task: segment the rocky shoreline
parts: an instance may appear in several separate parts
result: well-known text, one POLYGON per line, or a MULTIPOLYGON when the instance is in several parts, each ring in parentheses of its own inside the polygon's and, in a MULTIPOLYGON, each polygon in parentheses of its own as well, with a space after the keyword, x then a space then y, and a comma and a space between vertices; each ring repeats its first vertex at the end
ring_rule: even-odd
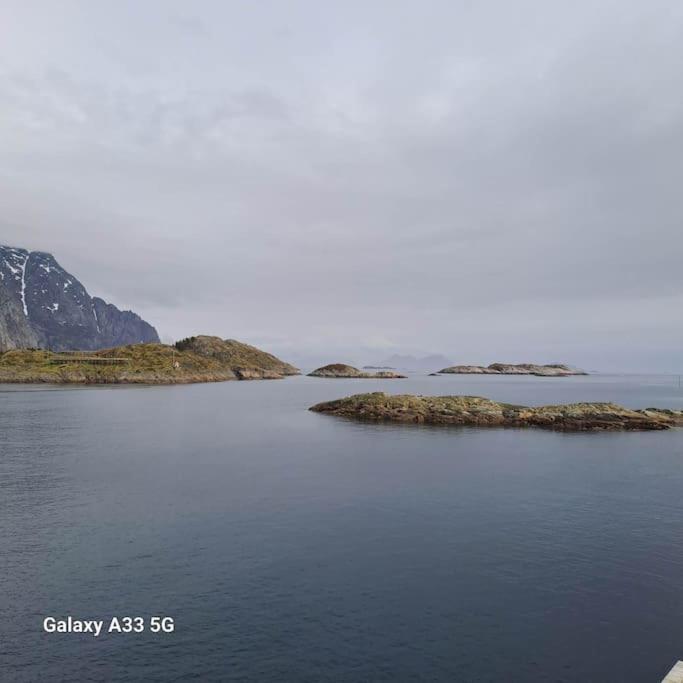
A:
POLYGON ((638 431, 665 430, 675 426, 683 425, 683 411, 649 408, 642 410, 633 410, 611 403, 581 403, 532 407, 497 402, 486 398, 466 396, 438 396, 390 395, 381 392, 356 395, 311 406, 310 411, 365 421, 486 427, 533 427, 561 431, 638 431))
POLYGON ((560 377, 576 375, 588 375, 585 371, 575 369, 563 364, 548 364, 544 365, 532 364, 515 364, 493 363, 487 366, 467 365, 458 365, 445 368, 433 374, 468 374, 521 375, 531 375, 545 377, 560 377))
POLYGON ((320 367, 307 375, 313 377, 336 378, 350 378, 373 379, 392 379, 405 378, 405 376, 390 370, 380 370, 376 372, 364 372, 352 366, 340 363, 336 363, 320 367))

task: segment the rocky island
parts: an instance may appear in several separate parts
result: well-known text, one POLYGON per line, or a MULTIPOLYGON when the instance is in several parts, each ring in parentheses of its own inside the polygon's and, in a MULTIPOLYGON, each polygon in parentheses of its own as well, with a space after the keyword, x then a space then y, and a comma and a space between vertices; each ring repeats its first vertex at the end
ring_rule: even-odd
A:
POLYGON ((311 411, 367 421, 486 427, 534 427, 562 431, 600 431, 663 430, 683 424, 683 411, 649 408, 642 410, 633 410, 611 403, 581 403, 532 407, 497 402, 486 398, 467 396, 439 396, 387 395, 383 391, 356 395, 311 406, 311 411))
POLYGON ((563 364, 548 364, 544 365, 530 364, 515 364, 493 363, 488 366, 464 365, 458 365, 445 368, 434 374, 481 374, 530 375, 546 377, 561 377, 575 375, 588 375, 584 371, 575 369, 563 364))
POLYGON ((379 378, 384 379, 405 378, 405 376, 390 370, 383 370, 370 373, 362 371, 350 365, 340 363, 336 363, 320 367, 307 375, 313 377, 336 378, 379 378))
POLYGON ((53 383, 76 384, 131 383, 140 384, 173 384, 258 379, 279 379, 300 373, 298 369, 255 347, 233 340, 225 340, 212 336, 197 336, 185 339, 173 345, 154 343, 135 344, 88 352, 56 352, 32 349, 10 350, 0 354, 0 383, 53 383))

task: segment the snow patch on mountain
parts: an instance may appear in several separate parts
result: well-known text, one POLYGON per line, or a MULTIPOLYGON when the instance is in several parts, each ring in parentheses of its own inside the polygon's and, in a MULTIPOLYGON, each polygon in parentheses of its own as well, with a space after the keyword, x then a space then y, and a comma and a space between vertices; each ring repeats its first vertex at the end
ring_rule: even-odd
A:
POLYGON ((30 339, 33 345, 56 350, 84 349, 91 350, 132 343, 160 341, 156 330, 132 311, 122 311, 98 298, 90 296, 84 286, 75 277, 64 270, 51 254, 12 247, 0 246, 0 293, 6 304, 0 313, 4 313, 4 318, 0 316, 0 350, 26 345, 30 339), (14 320, 18 316, 24 322, 14 320))

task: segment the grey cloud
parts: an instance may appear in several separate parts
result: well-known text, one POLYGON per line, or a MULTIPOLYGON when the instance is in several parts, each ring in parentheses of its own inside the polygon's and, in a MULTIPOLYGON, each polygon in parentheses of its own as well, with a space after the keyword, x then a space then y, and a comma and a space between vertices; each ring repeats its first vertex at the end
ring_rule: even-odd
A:
POLYGON ((50 23, 18 2, 0 11, 4 24, 13 26, 0 76, 0 149, 3 159, 0 211, 3 241, 51 251, 98 293, 150 316, 166 335, 213 332, 319 356, 332 352, 372 360, 373 349, 443 353, 463 362, 499 359, 563 360, 608 369, 680 369, 683 325, 677 312, 683 299, 680 179, 683 155, 682 8, 667 2, 641 3, 491 2, 265 3, 258 9, 238 3, 202 2, 190 12, 184 2, 119 3, 105 8, 82 2, 50 23))

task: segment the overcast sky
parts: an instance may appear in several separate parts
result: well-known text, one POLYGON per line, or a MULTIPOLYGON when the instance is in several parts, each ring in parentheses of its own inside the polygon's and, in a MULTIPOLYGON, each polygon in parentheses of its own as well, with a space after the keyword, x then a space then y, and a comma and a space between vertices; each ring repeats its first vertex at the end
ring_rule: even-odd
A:
POLYGON ((677 0, 500 1, 201 1, 0 1, 0 242, 50 252, 91 291, 150 320, 165 340, 205 332, 255 343, 294 361, 379 361, 393 353, 441 353, 460 363, 564 361, 593 370, 683 371, 683 4, 677 0))

